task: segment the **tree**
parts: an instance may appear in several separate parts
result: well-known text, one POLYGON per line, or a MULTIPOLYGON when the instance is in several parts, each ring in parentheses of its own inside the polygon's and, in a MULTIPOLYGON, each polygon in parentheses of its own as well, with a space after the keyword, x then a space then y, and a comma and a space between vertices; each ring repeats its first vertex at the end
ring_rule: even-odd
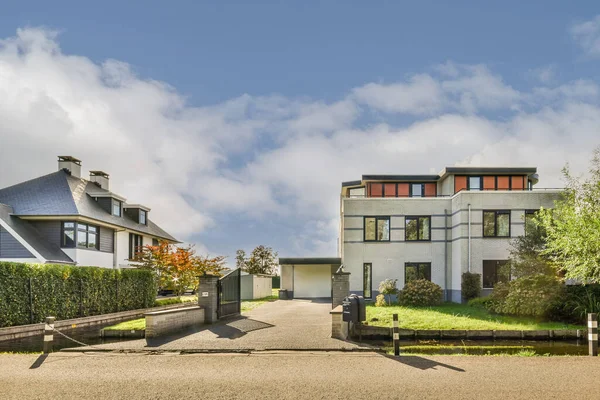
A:
POLYGON ((546 241, 547 235, 545 229, 538 223, 536 215, 533 218, 526 221, 527 228, 525 235, 514 238, 511 242, 511 248, 508 262, 505 267, 512 278, 518 278, 528 276, 538 275, 557 276, 557 271, 550 255, 546 253, 546 241))
POLYGON ((537 220, 546 232, 546 247, 543 253, 564 270, 566 278, 580 280, 584 282, 600 282, 600 146, 594 150, 588 179, 573 177, 567 166, 562 170, 566 181, 566 187, 562 194, 562 198, 555 203, 554 209, 541 209, 537 220))
POLYGON ((247 259, 246 258, 246 254, 244 250, 240 249, 239 248, 236 252, 236 268, 240 268, 245 271, 247 259))
MULTIPOLYGON (((244 261, 245 265, 242 269, 246 272, 252 274, 262 274, 273 275, 278 264, 277 259, 278 253, 274 252, 272 248, 262 245, 258 245, 251 253, 249 258, 244 261)), ((237 263, 237 257, 241 254, 239 250, 236 257, 236 265, 237 263)))
POLYGON ((206 273, 217 275, 221 275, 225 268, 225 256, 219 256, 213 257, 196 255, 193 246, 181 247, 175 246, 163 241, 156 246, 144 246, 138 254, 137 259, 140 264, 140 268, 152 270, 156 275, 159 287, 172 289, 176 295, 182 295, 186 289, 190 289, 197 290, 199 276, 206 273))
POLYGON ((390 305, 391 303, 391 295, 394 295, 398 293, 397 284, 397 279, 385 279, 384 281, 380 282, 378 289, 381 295, 382 294, 388 297, 388 303, 386 304, 390 305))

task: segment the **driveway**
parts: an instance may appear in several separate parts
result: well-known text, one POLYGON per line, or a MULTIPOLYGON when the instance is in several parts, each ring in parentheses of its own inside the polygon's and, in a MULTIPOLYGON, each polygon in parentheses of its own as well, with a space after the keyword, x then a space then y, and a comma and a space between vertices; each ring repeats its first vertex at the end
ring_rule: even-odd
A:
POLYGON ((145 339, 91 346, 87 348, 70 349, 70 351, 77 351, 99 349, 128 350, 207 351, 262 350, 354 350, 367 349, 356 344, 331 338, 331 302, 304 300, 278 300, 267 303, 236 318, 222 321, 216 324, 203 326, 200 330, 152 340, 147 343, 145 339))

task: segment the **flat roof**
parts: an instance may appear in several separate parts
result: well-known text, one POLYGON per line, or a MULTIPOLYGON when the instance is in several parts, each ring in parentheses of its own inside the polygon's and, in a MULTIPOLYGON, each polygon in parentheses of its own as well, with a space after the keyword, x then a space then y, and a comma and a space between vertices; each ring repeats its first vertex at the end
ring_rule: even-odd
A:
POLYGON ((324 264, 337 265, 341 265, 341 258, 329 257, 302 257, 298 258, 279 258, 279 265, 307 265, 324 264))

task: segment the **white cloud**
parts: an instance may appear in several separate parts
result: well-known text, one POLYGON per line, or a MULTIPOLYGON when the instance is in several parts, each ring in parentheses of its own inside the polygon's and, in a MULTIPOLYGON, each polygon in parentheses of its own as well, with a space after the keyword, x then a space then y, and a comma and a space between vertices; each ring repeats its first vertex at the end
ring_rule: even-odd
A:
POLYGON ((596 128, 600 125, 597 82, 586 80, 541 85, 529 91, 515 89, 484 65, 464 65, 448 62, 435 68, 431 74, 417 74, 402 82, 364 84, 334 102, 279 96, 256 97, 246 93, 219 104, 193 108, 169 84, 138 78, 129 65, 113 59, 97 65, 86 58, 61 53, 55 34, 41 29, 18 30, 17 36, 0 41, 0 187, 54 171, 55 155, 71 154, 84 160, 84 168, 104 170, 111 174, 111 187, 132 201, 152 207, 151 218, 181 239, 190 240, 218 223, 222 213, 238 213, 254 221, 258 230, 266 219, 284 218, 299 229, 293 237, 287 238, 288 248, 279 249, 281 255, 336 255, 340 182, 359 179, 362 174, 393 173, 426 173, 454 164, 487 165, 539 165, 540 186, 560 186, 560 168, 569 160, 575 171, 585 169, 590 150, 600 143, 596 128), (375 125, 371 112, 385 112, 375 125), (398 121, 393 114, 409 114, 411 119, 398 121))
POLYGON ((591 57, 596 57, 600 56, 600 15, 596 15, 593 19, 571 26, 570 32, 574 40, 578 42, 585 54, 591 57))
POLYGON ((428 75, 415 75, 406 83, 396 83, 388 85, 372 83, 367 84, 361 87, 354 89, 355 98, 360 102, 389 113, 405 113, 419 115, 425 115, 432 114, 442 109, 444 105, 443 93, 439 83, 428 75))

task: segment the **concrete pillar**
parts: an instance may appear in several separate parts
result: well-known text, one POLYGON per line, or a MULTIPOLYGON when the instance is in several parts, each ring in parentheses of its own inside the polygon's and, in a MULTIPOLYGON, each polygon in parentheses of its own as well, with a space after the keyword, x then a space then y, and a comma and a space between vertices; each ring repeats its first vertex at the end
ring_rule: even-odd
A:
POLYGON ((198 301, 198 305, 205 309, 205 323, 212 324, 218 320, 217 315, 218 296, 217 285, 219 278, 218 276, 206 274, 199 276, 198 301))
POLYGON ((349 287, 349 282, 350 272, 337 272, 332 275, 332 309, 339 305, 342 305, 343 299, 350 294, 349 287))

